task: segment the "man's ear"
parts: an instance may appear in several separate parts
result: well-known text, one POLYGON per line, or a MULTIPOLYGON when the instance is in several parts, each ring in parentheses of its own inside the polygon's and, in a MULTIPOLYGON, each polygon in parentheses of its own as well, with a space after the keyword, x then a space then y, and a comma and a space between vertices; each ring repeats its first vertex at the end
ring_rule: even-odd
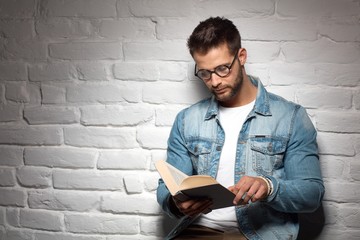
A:
POLYGON ((240 48, 238 52, 238 56, 240 63, 242 66, 246 63, 247 57, 247 52, 245 48, 240 48))

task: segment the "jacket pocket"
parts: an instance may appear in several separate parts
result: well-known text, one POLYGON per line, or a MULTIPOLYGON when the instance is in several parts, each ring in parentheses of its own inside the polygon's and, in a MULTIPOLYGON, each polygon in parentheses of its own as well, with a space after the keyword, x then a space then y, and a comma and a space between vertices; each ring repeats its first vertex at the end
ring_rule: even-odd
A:
POLYGON ((208 141, 199 140, 195 140, 187 143, 187 147, 193 164, 193 166, 196 172, 195 174, 205 174, 208 172, 208 168, 210 159, 210 155, 211 151, 212 143, 208 141))
POLYGON ((274 170, 278 169, 283 167, 283 158, 286 148, 287 141, 286 138, 266 136, 255 136, 250 139, 250 144, 252 160, 252 164, 253 170, 257 172, 260 175, 272 175, 274 170))

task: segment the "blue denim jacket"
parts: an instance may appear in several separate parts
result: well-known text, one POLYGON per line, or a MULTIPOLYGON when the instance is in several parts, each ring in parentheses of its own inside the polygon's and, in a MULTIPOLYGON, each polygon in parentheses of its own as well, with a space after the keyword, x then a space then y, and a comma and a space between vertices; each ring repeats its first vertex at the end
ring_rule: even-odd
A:
MULTIPOLYGON (((274 188, 273 192, 267 199, 236 208, 236 213, 239 229, 249 239, 296 239, 299 227, 297 213, 314 211, 319 207, 324 193, 324 188, 319 163, 316 139, 316 131, 304 108, 266 91, 261 82, 256 78, 248 76, 258 90, 254 108, 248 116, 239 134, 234 172, 235 184, 243 175, 268 177, 272 181, 274 188)), ((225 137, 218 118, 218 103, 213 97, 204 100, 181 111, 176 118, 168 140, 167 161, 188 175, 200 174, 209 175, 216 178, 221 151, 225 137)), ((170 195, 168 190, 160 178, 157 193, 158 202, 170 216, 176 216, 168 204, 170 195)), ((180 223, 178 228, 185 224, 186 218, 184 224, 180 223)))

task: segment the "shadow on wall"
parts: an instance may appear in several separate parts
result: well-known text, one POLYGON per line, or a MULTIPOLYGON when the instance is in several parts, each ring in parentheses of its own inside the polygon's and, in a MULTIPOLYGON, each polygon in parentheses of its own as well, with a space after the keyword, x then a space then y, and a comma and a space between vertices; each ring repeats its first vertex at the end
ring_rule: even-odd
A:
POLYGON ((325 216, 323 206, 321 205, 315 212, 311 213, 305 213, 299 214, 299 222, 300 226, 299 233, 297 240, 312 240, 317 238, 321 233, 325 223, 325 216))

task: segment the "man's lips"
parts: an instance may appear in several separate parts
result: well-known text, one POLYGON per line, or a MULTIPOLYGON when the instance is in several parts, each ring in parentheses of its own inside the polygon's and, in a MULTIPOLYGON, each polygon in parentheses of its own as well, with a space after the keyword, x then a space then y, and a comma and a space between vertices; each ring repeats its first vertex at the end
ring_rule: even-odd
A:
POLYGON ((223 88, 219 89, 214 89, 214 93, 219 94, 221 94, 225 92, 226 90, 226 88, 223 88))

